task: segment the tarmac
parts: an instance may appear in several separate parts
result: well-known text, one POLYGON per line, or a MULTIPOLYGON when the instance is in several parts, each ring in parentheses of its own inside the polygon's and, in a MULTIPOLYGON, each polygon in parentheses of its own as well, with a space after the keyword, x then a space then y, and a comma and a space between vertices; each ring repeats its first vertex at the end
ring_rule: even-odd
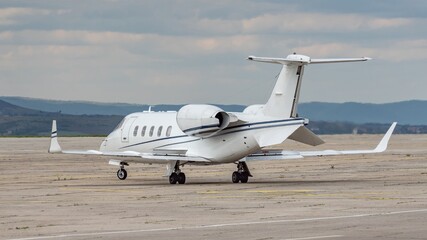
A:
MULTIPOLYGON (((170 185, 164 176, 165 166, 159 165, 135 164, 128 167, 128 178, 123 181, 116 179, 117 168, 108 164, 108 158, 47 153, 50 138, 0 138, 0 239, 217 239, 299 240, 318 239, 427 239, 427 135, 393 135, 387 151, 381 154, 307 158, 282 161, 256 161, 247 162, 254 176, 245 184, 232 184, 231 175, 236 168, 234 164, 210 166, 186 166, 182 169, 187 175, 186 185, 170 185)), ((367 149, 374 148, 382 136, 378 135, 327 135, 322 137, 327 143, 315 148, 290 141, 282 146, 288 150, 341 149, 367 149)), ((101 138, 60 138, 63 149, 98 149, 101 138)))

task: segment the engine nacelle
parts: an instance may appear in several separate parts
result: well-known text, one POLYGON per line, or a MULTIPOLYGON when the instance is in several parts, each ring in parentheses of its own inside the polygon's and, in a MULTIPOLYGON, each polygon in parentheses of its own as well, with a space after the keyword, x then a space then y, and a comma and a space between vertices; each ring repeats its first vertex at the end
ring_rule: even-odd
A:
POLYGON ((228 126, 230 122, 230 115, 222 109, 212 105, 207 105, 192 104, 181 107, 177 114, 177 123, 181 130, 186 134, 190 136, 203 137, 213 136, 228 126))

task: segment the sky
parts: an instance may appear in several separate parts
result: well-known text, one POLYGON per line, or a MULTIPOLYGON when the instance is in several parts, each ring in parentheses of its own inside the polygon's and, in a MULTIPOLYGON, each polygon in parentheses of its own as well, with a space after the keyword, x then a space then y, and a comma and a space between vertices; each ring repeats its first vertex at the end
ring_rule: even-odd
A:
POLYGON ((427 1, 417 0, 364 0, 354 1, 332 0, 307 0, 303 1, 269 0, 197 1, 193 0, 119 1, 110 0, 34 1, 0 1, 0 96, 17 96, 61 100, 73 100, 151 104, 217 103, 222 104, 242 104, 247 105, 267 102, 280 69, 279 65, 259 63, 244 60, 250 55, 270 57, 284 57, 294 52, 316 58, 339 57, 370 57, 375 59, 369 62, 313 65, 306 67, 303 80, 300 101, 384 103, 417 99, 426 101, 427 33, 427 1))

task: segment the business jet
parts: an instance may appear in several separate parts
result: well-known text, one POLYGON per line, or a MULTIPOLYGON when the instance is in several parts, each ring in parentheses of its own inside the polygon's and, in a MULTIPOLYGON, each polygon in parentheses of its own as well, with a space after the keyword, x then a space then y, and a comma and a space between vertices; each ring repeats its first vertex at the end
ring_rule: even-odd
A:
POLYGON ((369 150, 344 150, 304 151, 266 150, 267 147, 281 143, 288 139, 314 146, 324 143, 321 139, 306 127, 309 120, 298 116, 297 107, 304 69, 307 65, 314 64, 367 61, 371 58, 313 59, 304 55, 292 54, 284 58, 256 57, 251 55, 247 60, 283 65, 267 104, 249 106, 242 112, 227 112, 216 106, 203 104, 191 104, 183 106, 179 111, 155 112, 151 111, 139 112, 127 115, 107 137, 102 141, 99 150, 62 150, 58 142, 56 121, 53 119, 49 153, 79 154, 86 155, 97 155, 110 158, 109 163, 118 167, 117 176, 120 180, 125 180, 127 176, 126 166, 132 163, 153 163, 164 164, 166 168, 165 176, 169 178, 169 184, 185 184, 186 176, 180 167, 188 164, 197 165, 210 165, 236 163, 237 169, 232 174, 232 183, 246 183, 252 175, 247 163, 253 160, 282 160, 308 157, 353 154, 366 154, 382 152, 386 150, 389 140, 396 125, 395 121, 376 147, 369 150))

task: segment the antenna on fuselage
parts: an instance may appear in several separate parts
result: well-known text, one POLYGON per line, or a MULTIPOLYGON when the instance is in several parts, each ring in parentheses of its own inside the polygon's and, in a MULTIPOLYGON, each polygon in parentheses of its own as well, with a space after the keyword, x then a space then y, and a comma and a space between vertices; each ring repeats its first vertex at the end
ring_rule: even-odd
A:
POLYGON ((154 106, 149 105, 148 110, 143 110, 144 113, 150 113, 155 111, 152 111, 152 109, 154 106))

